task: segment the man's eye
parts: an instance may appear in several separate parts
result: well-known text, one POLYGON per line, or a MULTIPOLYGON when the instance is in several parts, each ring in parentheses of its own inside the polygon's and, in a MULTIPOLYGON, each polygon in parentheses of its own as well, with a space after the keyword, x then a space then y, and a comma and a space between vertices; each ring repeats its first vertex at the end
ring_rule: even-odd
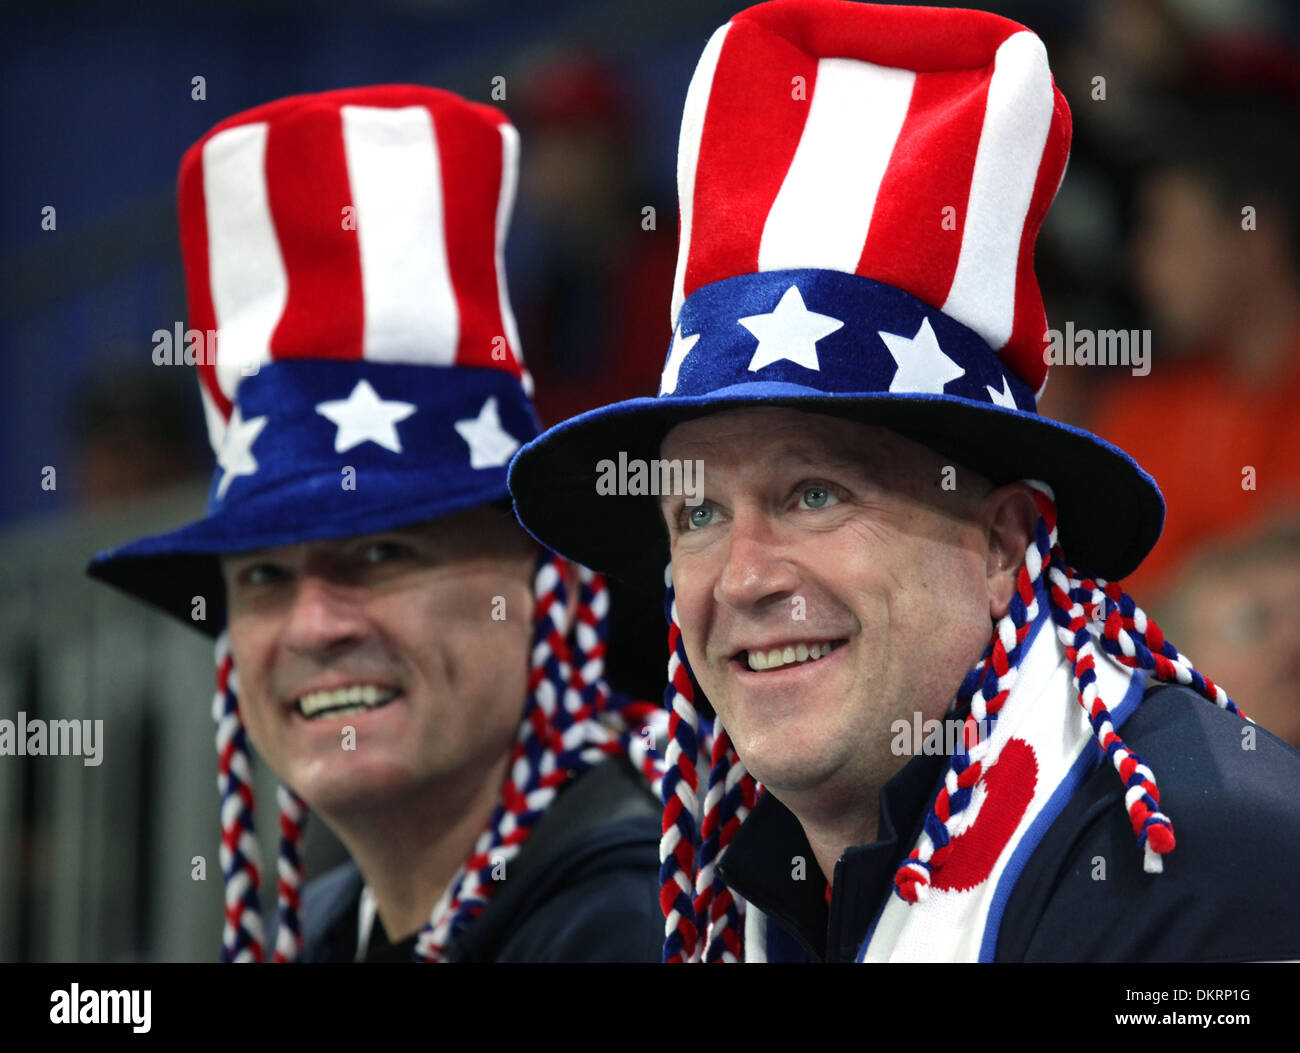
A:
POLYGON ((264 563, 260 564, 254 564, 244 569, 239 575, 239 580, 245 584, 255 586, 261 586, 268 585, 283 581, 286 577, 286 573, 282 568, 274 564, 264 563))
POLYGON ((827 487, 820 485, 813 485, 804 488, 801 494, 800 506, 809 509, 820 509, 837 503, 838 499, 831 493, 827 487))
POLYGON ((362 552, 363 561, 367 564, 374 565, 383 564, 402 557, 406 551, 402 546, 391 542, 376 542, 366 545, 362 552))
POLYGON ((709 525, 713 520, 715 512, 713 508, 706 504, 695 507, 687 510, 686 518, 687 530, 695 530, 709 525))

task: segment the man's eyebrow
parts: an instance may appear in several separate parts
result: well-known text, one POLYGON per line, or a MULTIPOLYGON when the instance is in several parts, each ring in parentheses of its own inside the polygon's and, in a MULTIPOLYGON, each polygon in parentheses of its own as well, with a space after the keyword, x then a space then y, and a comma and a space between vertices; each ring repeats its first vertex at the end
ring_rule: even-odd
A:
MULTIPOLYGON (((780 467, 793 467, 807 469, 837 469, 862 475, 867 473, 870 459, 863 451, 843 449, 837 450, 808 445, 792 445, 771 456, 769 462, 780 467)), ((662 510, 675 503, 679 503, 684 498, 682 494, 667 493, 659 495, 658 500, 662 510)))
POLYGON ((773 458, 774 462, 785 465, 795 465, 811 467, 818 467, 822 466, 860 472, 865 471, 868 458, 860 452, 852 453, 846 450, 833 450, 822 447, 796 446, 779 451, 773 458))
POLYGON ((269 555, 275 551, 275 547, 266 547, 257 549, 226 553, 221 554, 222 558, 233 561, 241 561, 267 558, 269 555))

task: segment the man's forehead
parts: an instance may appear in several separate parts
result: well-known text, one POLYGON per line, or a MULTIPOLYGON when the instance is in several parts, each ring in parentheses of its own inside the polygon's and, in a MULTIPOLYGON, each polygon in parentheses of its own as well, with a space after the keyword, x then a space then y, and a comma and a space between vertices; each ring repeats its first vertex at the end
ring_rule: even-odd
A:
POLYGON ((415 524, 409 524, 401 527, 335 538, 314 539, 282 545, 245 550, 227 554, 228 558, 238 559, 271 558, 286 558, 309 551, 324 551, 356 545, 371 539, 408 535, 428 536, 436 530, 437 520, 433 520, 415 524))
POLYGON ((447 555, 494 546, 512 549, 518 545, 531 547, 531 541, 519 526, 512 512, 496 505, 483 505, 416 522, 344 537, 318 539, 228 554, 222 559, 243 561, 261 559, 270 561, 295 559, 340 552, 383 539, 404 539, 438 545, 447 555))
MULTIPOLYGON (((427 539, 437 539, 456 535, 464 529, 464 513, 450 515, 370 532, 334 538, 315 539, 278 546, 246 550, 228 554, 227 558, 243 560, 257 558, 285 558, 308 553, 321 553, 353 547, 374 540, 398 538, 427 539)), ((486 525, 489 517, 484 516, 477 526, 481 529, 486 525)))
POLYGON ((906 449, 917 445, 886 429, 836 417, 784 407, 765 407, 721 412, 683 422, 670 431, 662 443, 661 452, 665 457, 707 447, 716 454, 730 454, 741 460, 750 455, 760 455, 765 463, 822 464, 839 467, 862 468, 896 457, 906 449))

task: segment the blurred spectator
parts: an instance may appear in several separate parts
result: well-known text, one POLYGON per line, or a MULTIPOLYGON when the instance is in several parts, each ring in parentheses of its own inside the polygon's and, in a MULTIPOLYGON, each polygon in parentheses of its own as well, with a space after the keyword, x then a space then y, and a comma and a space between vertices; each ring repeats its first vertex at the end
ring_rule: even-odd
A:
POLYGON ((676 213, 673 199, 657 200, 643 187, 638 168, 637 120, 618 79, 595 57, 567 53, 539 65, 530 73, 514 80, 522 86, 508 108, 522 136, 520 212, 526 266, 517 269, 523 280, 512 287, 525 359, 536 379, 536 406, 544 424, 554 423, 591 408, 633 396, 654 394, 671 338, 667 314, 676 257, 676 213), (652 230, 645 211, 654 208, 652 230))
MULTIPOLYGON (((1127 219, 1138 167, 1154 128, 1166 127, 1177 112, 1177 96, 1190 64, 1194 25, 1167 0, 1099 0, 1088 4, 1054 8, 1053 15, 1064 22, 1049 27, 1048 45, 1058 85, 1071 105, 1073 135, 1069 168, 1039 237, 1035 262, 1043 290, 1049 325, 1062 331, 1067 323, 1094 330, 1138 328, 1140 310, 1122 265, 1127 219)), ((1119 376, 1113 366, 1084 369, 1054 369, 1039 407, 1041 413, 1091 430, 1097 402, 1110 378, 1119 376)))
POLYGON ((193 407, 188 403, 199 398, 192 368, 104 370, 88 383, 77 402, 75 443, 81 457, 76 471, 78 500, 84 507, 99 508, 205 477, 211 463, 203 441, 192 427, 193 407))
POLYGON ((1166 587, 1179 564, 1200 541, 1262 519, 1300 493, 1300 436, 1290 424, 1300 400, 1300 182, 1300 153, 1295 138, 1295 110, 1240 98, 1196 114, 1195 133, 1177 137, 1152 162, 1139 185, 1131 246, 1134 283, 1153 325, 1151 375, 1117 378, 1101 400, 1094 430, 1133 455, 1157 479, 1169 506, 1163 535, 1152 554, 1128 581, 1139 595, 1166 587))
POLYGON ((1300 699, 1295 688, 1300 679, 1300 518, 1290 517, 1254 534, 1218 544, 1194 559, 1155 617, 1172 642, 1200 668, 1213 671, 1212 676, 1252 719, 1300 749, 1300 699))
MULTIPOLYGON (((1138 197, 1153 141, 1178 137, 1225 156, 1235 149, 1234 127, 1203 124, 1200 117, 1226 94, 1252 92, 1281 101, 1300 101, 1300 63, 1286 26, 1287 6, 1276 0, 1100 0, 1054 8, 1046 31, 1058 83, 1071 104, 1074 132, 1069 170, 1040 236, 1036 260, 1051 325, 1060 329, 1067 320, 1095 331, 1160 326, 1149 317, 1154 305, 1141 296, 1123 263, 1125 240, 1147 206, 1138 197)), ((1116 367, 1054 370, 1039 411, 1095 431, 1098 406, 1127 371, 1116 367)), ((1179 350, 1161 328, 1155 328, 1158 360, 1166 365, 1179 350)), ((1288 135, 1295 116, 1283 115, 1288 135)), ((1170 260, 1181 250, 1171 245, 1170 260)))

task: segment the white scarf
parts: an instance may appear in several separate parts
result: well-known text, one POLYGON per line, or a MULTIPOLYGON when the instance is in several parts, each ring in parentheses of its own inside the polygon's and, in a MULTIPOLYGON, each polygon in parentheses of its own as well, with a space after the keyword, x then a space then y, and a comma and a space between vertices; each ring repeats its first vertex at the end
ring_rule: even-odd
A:
MULTIPOLYGON (((1046 831, 1090 772, 1104 759, 1083 706, 1078 703, 1070 663, 1044 598, 1025 644, 1018 677, 990 733, 990 757, 960 822, 947 862, 935 872, 921 902, 910 904, 891 892, 886 905, 859 953, 859 961, 993 961, 1004 908, 1024 867, 1046 831)), ((1095 647, 1097 688, 1110 709, 1112 725, 1117 729, 1139 704, 1148 679, 1144 671, 1128 669, 1095 647)))

